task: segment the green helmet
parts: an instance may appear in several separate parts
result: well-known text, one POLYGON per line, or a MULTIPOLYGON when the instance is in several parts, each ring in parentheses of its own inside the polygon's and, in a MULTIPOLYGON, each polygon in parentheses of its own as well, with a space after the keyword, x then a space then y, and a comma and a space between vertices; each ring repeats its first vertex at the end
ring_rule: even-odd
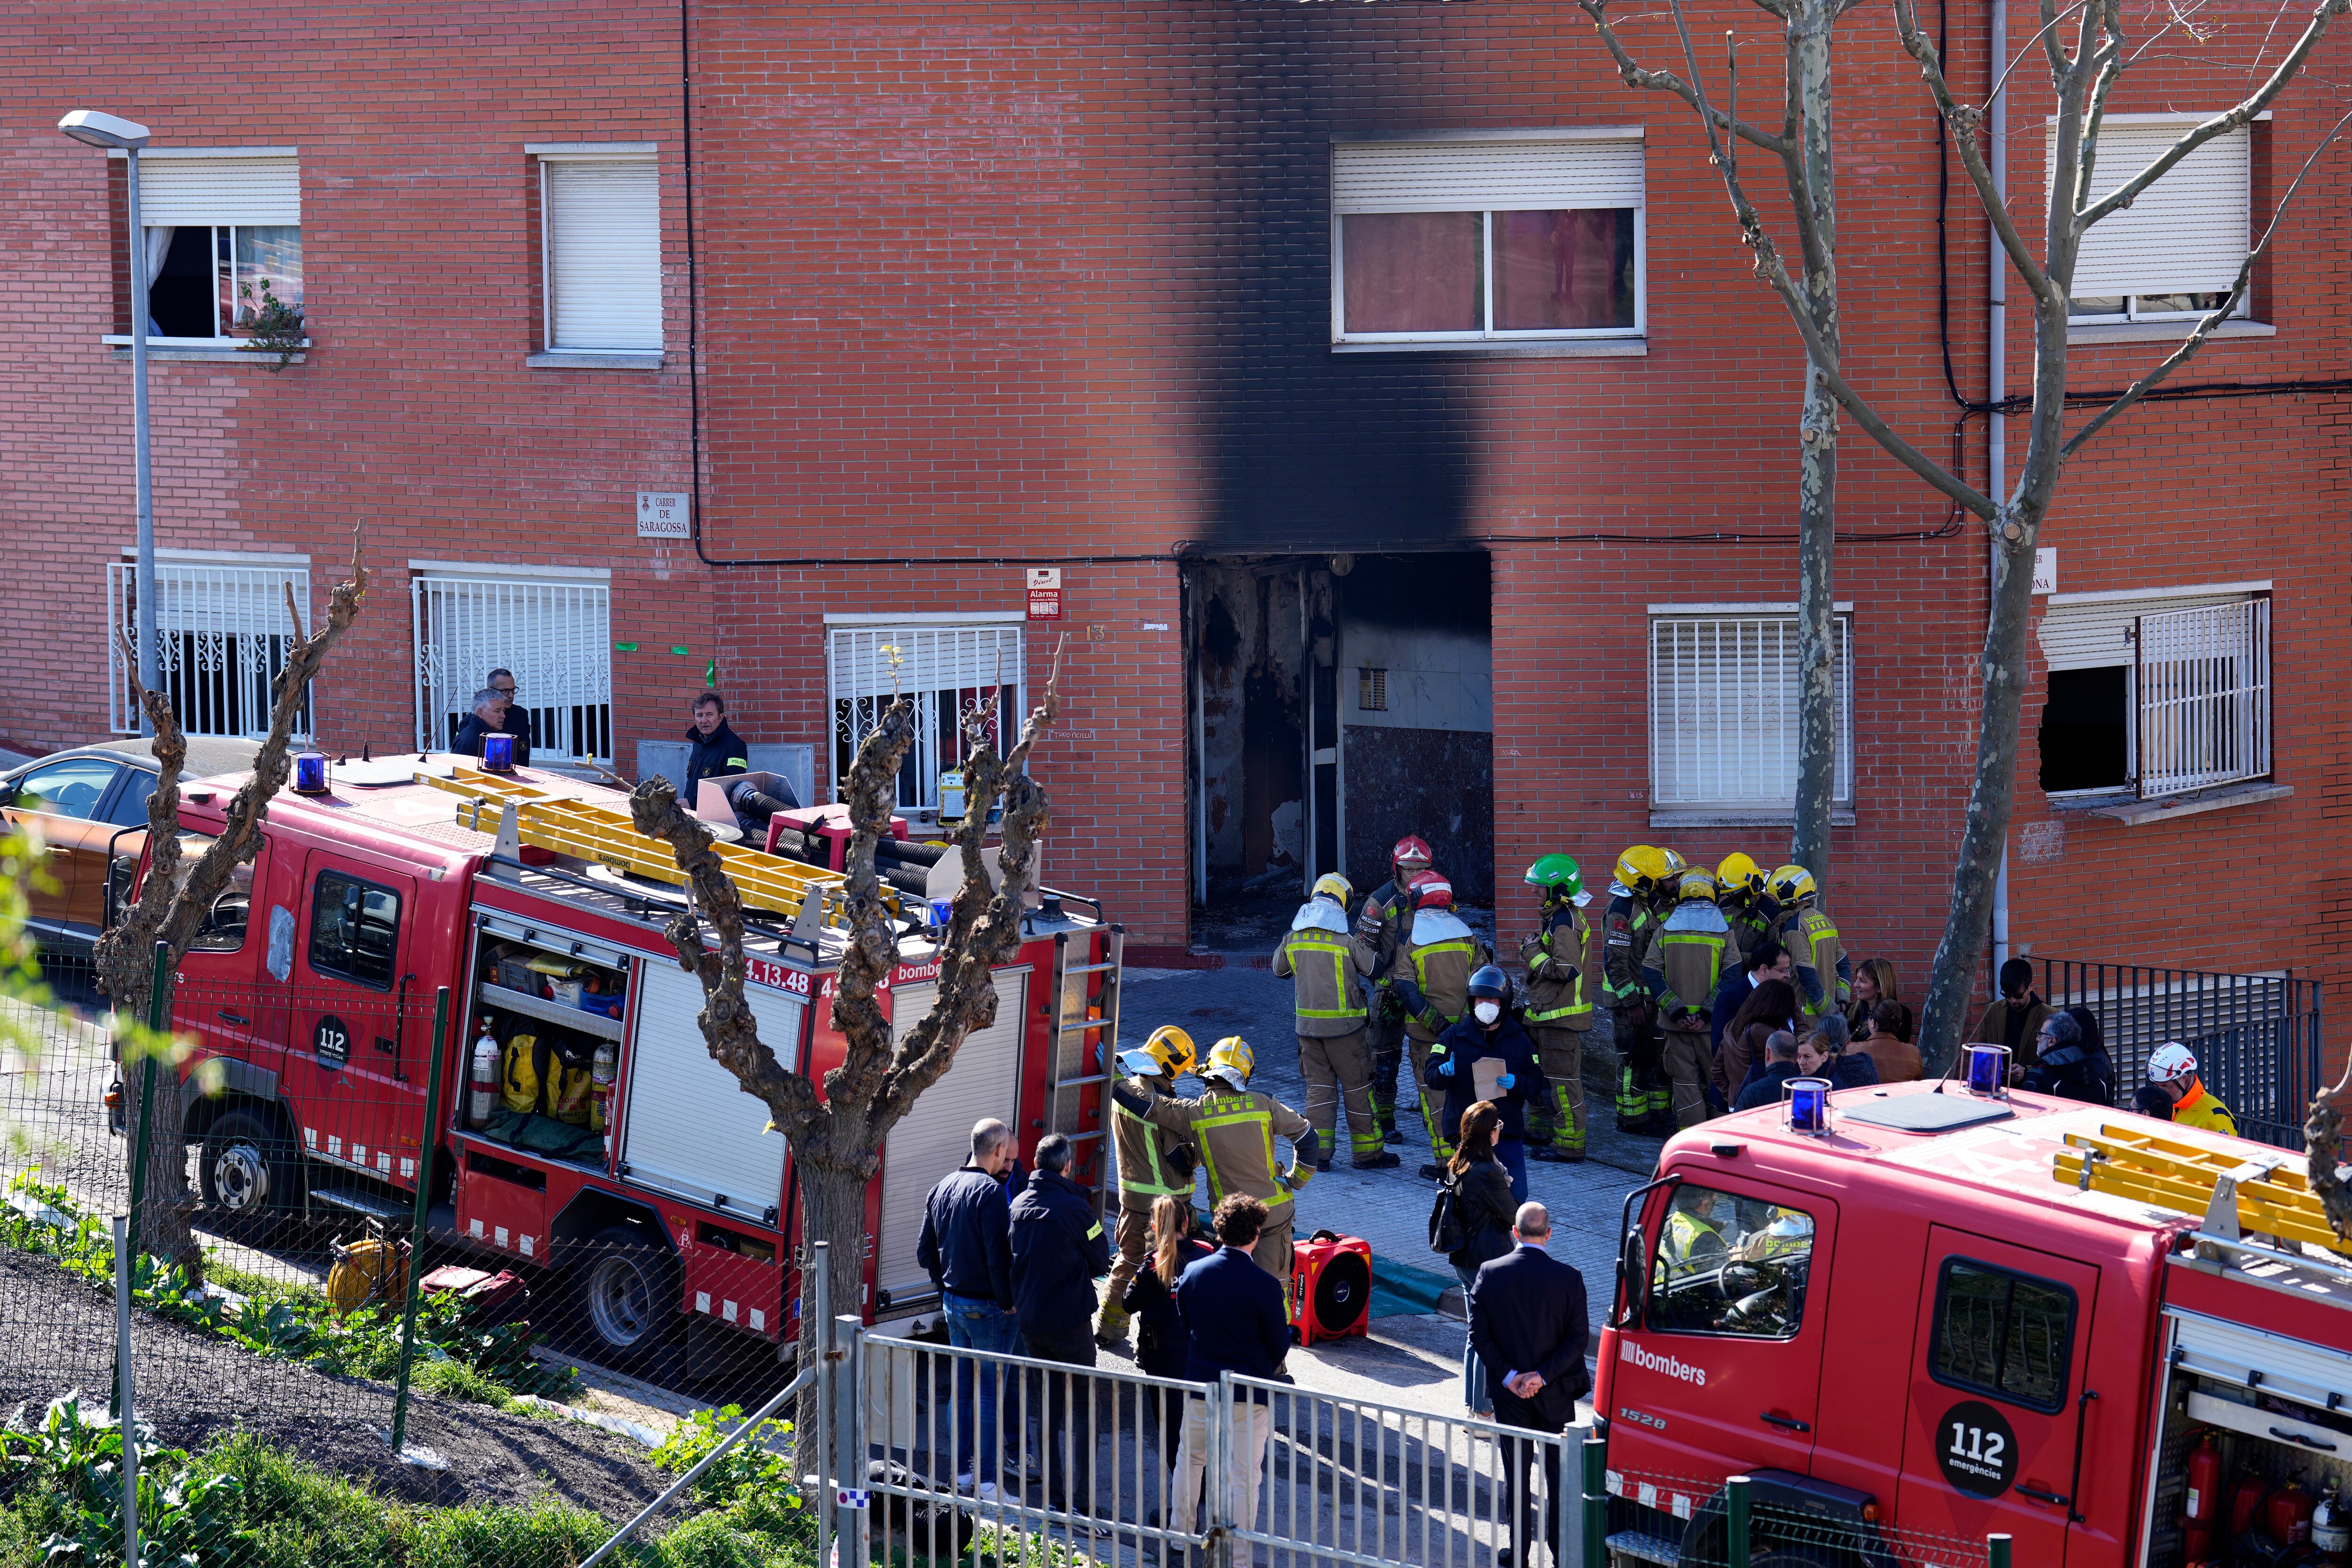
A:
POLYGON ((1572 899, 1583 889, 1580 869, 1577 862, 1568 855, 1556 853, 1544 856, 1528 868, 1524 879, 1527 883, 1543 890, 1548 897, 1558 900, 1572 899))

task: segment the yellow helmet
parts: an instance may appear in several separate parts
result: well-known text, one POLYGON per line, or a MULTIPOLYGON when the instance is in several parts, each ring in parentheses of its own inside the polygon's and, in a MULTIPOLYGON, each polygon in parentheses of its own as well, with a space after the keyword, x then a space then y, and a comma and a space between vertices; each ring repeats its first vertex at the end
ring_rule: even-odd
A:
POLYGON ((1721 896, 1746 895, 1751 897, 1765 892, 1767 880, 1765 871, 1753 858, 1742 852, 1735 852, 1723 858, 1715 874, 1721 896))
POLYGON ((1717 889, 1717 881, 1713 874, 1703 868, 1685 868, 1677 879, 1676 890, 1677 898, 1682 900, 1703 900, 1712 902, 1716 898, 1717 889))
POLYGON ((1668 847, 1660 847, 1658 852, 1665 861, 1669 877, 1677 877, 1687 868, 1687 862, 1676 852, 1668 847))
POLYGON ((1623 851, 1616 862, 1615 874, 1617 881, 1637 894, 1649 895, 1664 884, 1673 872, 1668 852, 1645 845, 1637 845, 1623 851))
POLYGON ((1323 875, 1314 883, 1312 891, 1315 896, 1329 896, 1344 907, 1352 900, 1352 887, 1346 878, 1336 873, 1323 875))
POLYGON ((1195 1047, 1187 1031, 1171 1024, 1155 1030, 1143 1046, 1120 1054, 1119 1066, 1139 1076, 1163 1076, 1173 1079, 1192 1071, 1195 1064, 1195 1047))
POLYGON ((1245 1088, 1255 1070, 1254 1052, 1243 1037, 1237 1036, 1222 1038, 1213 1047, 1201 1075, 1205 1078, 1222 1078, 1237 1089, 1245 1088))
POLYGON ((1818 886, 1812 874, 1803 867, 1791 864, 1780 867, 1770 874, 1767 889, 1770 896, 1785 909, 1801 908, 1812 901, 1818 894, 1818 886))

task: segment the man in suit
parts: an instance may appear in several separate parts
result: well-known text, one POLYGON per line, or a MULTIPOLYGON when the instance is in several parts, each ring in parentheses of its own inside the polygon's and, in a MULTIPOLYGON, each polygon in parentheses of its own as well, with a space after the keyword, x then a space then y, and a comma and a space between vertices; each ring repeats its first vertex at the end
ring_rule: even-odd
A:
MULTIPOLYGON (((1517 1245, 1509 1254, 1481 1265, 1468 1297, 1469 1341, 1492 1379, 1496 1420, 1501 1425, 1557 1436, 1574 1415, 1577 1399, 1591 1387, 1584 1363, 1589 1330, 1585 1285, 1577 1268, 1549 1258, 1544 1248, 1550 1234, 1548 1209, 1533 1201, 1521 1205, 1513 1228, 1517 1245)), ((1526 1568, 1533 1538, 1533 1500, 1528 1493, 1528 1476, 1538 1445, 1506 1437, 1498 1441, 1505 1506, 1510 1510, 1515 1551, 1496 1552, 1497 1568, 1526 1568)), ((1545 1539, 1557 1561, 1560 1544, 1560 1468, 1558 1445, 1543 1445, 1545 1539)))
MULTIPOLYGON (((1190 1339, 1185 1379, 1214 1384, 1224 1371, 1262 1379, 1278 1379, 1291 1342, 1284 1285, 1258 1264, 1253 1252, 1268 1213, 1260 1199, 1234 1193, 1218 1204, 1213 1218, 1221 1246, 1217 1252, 1189 1266, 1177 1282, 1174 1295, 1190 1339)), ((1265 1390, 1236 1408, 1227 1500, 1234 1520, 1255 1525, 1258 1478, 1271 1435, 1271 1408, 1265 1390)), ((1212 1437, 1208 1400, 1189 1397, 1179 1453, 1170 1487, 1174 1501, 1166 1526, 1175 1531, 1191 1531, 1201 1496, 1212 1437)))

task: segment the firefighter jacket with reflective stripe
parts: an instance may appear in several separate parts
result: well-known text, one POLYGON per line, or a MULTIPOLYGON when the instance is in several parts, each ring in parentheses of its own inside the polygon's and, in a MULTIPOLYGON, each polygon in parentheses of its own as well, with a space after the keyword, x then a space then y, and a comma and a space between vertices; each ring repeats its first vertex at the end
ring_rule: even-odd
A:
POLYGON ((1643 973, 1658 921, 1646 902, 1621 884, 1612 883, 1604 916, 1603 997, 1612 1009, 1629 1008, 1650 1000, 1643 973))
POLYGON ((2173 1122, 2233 1135, 2237 1132, 2233 1117, 2227 1106, 2207 1089, 2200 1080, 2173 1107, 2173 1122))
POLYGON ((1656 996, 1662 1026, 1683 1027, 1676 1020, 1686 1010, 1708 1013, 1733 941, 1726 922, 1712 900, 1696 899, 1678 903, 1657 930, 1644 979, 1656 996))
POLYGON ((1553 904, 1540 932, 1522 944, 1519 953, 1528 971, 1523 1017, 1528 1027, 1563 1027, 1585 1030, 1591 1026, 1593 1007, 1584 994, 1582 964, 1589 944, 1590 928, 1580 910, 1567 902, 1553 904))
POLYGON ((1444 1030, 1465 1015, 1468 1006, 1467 987, 1470 975, 1492 959, 1489 952, 1459 919, 1444 910, 1424 910, 1416 918, 1412 939, 1402 952, 1397 984, 1407 1010, 1407 1034, 1421 1044, 1433 1043, 1444 1030), (1410 975, 1401 972, 1409 965, 1410 975))
POLYGON ((1393 880, 1385 882, 1368 898, 1358 917, 1356 935, 1366 946, 1372 962, 1370 973, 1376 989, 1385 989, 1391 983, 1400 948, 1409 942, 1414 914, 1405 890, 1393 880))
POLYGON ((1670 1211, 1660 1237, 1660 1258, 1671 1271, 1704 1269, 1722 1263, 1727 1249, 1718 1228, 1689 1211, 1677 1208, 1670 1211))
MULTIPOLYGON (((1181 1175, 1170 1165, 1170 1155, 1189 1146, 1183 1136, 1145 1121, 1114 1100, 1114 1128, 1121 1204, 1126 1208, 1149 1210, 1158 1196, 1172 1194, 1189 1195, 1194 1188, 1190 1172, 1181 1175)), ((1144 1080, 1156 1094, 1172 1094, 1173 1081, 1165 1077, 1144 1080)))
MULTIPOLYGON (((1269 1095, 1251 1090, 1237 1092, 1220 1087, 1198 1100, 1152 1094, 1141 1113, 1155 1125, 1189 1138, 1197 1148, 1208 1176, 1212 1205, 1236 1192, 1261 1199, 1271 1209, 1289 1204, 1292 1196, 1275 1151, 1274 1139, 1278 1135, 1292 1140, 1299 1165, 1311 1172, 1319 1142, 1307 1120, 1269 1095)), ((1132 1095, 1137 1080, 1114 1085, 1115 1099, 1124 1101, 1132 1095)))
POLYGON ((1721 900, 1718 904, 1737 950, 1737 962, 1727 961, 1727 971, 1736 967, 1743 971, 1749 966, 1749 959, 1759 943, 1772 937, 1775 910, 1769 901, 1759 897, 1751 902, 1746 899, 1721 900))
POLYGON ((1374 957, 1367 946, 1346 932, 1344 912, 1324 900, 1321 906, 1339 917, 1341 929, 1336 931, 1319 925, 1297 926, 1286 935, 1272 959, 1272 972, 1276 977, 1295 979, 1296 1033, 1304 1037, 1328 1037, 1349 1035, 1364 1027, 1367 1013, 1367 993, 1363 978, 1371 970, 1374 957))
POLYGON ((1843 1011, 1851 999, 1852 961, 1843 952, 1837 927, 1824 910, 1811 906, 1784 915, 1779 939, 1791 954, 1796 983, 1807 1016, 1817 1016, 1826 1011, 1843 1011))

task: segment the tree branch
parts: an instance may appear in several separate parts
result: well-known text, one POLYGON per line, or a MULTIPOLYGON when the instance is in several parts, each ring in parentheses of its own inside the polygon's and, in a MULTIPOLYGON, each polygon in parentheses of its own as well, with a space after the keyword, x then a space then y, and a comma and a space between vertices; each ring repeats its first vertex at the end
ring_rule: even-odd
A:
POLYGON ((1623 46, 1606 13, 1607 0, 1579 0, 1580 7, 1590 16, 1616 64, 1621 79, 1632 87, 1675 95, 1699 113, 1711 132, 1718 129, 1730 131, 1739 138, 1777 155, 1785 155, 1785 140, 1736 118, 1736 114, 1711 110, 1695 86, 1670 72, 1652 71, 1640 66, 1623 46))
POLYGON ((2059 452, 2062 460, 2069 458, 2118 416, 2145 396, 2200 350, 2213 330, 2234 310, 2250 282, 2252 271, 2280 228, 2287 209, 2323 153, 2352 121, 2352 112, 2347 112, 2313 150, 2288 189, 2278 200, 2271 221, 2259 243, 2249 251, 2224 301, 2200 320, 2195 329, 2166 359, 2137 380, 2063 445, 2059 452))

